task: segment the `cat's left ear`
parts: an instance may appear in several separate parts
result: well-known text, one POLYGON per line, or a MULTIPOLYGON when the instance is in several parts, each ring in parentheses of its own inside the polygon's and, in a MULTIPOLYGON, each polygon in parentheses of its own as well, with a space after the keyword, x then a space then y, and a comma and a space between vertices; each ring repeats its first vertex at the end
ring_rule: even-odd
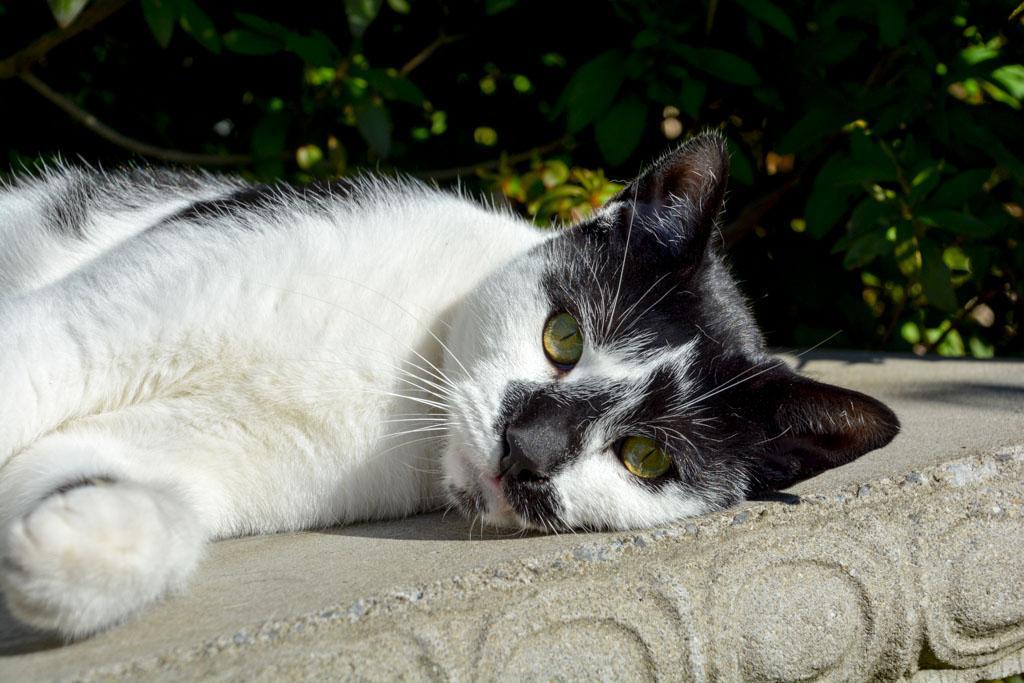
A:
POLYGON ((623 244, 627 240, 636 248, 657 250, 683 268, 701 263, 723 203, 728 176, 729 158, 723 137, 715 132, 706 132, 690 139, 660 159, 648 170, 609 201, 606 209, 613 220, 614 239, 623 244))
POLYGON ((766 425, 768 438, 758 445, 752 461, 753 491, 780 490, 825 471, 848 463, 868 452, 888 444, 899 433, 900 423, 893 411, 881 402, 860 392, 820 382, 799 375, 787 369, 769 373, 765 381, 745 392, 749 412, 762 415, 766 425))

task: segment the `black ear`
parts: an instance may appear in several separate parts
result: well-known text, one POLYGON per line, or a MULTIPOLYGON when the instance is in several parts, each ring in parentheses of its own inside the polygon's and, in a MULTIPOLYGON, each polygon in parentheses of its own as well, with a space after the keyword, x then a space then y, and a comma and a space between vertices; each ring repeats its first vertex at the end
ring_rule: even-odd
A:
POLYGON ((693 265, 701 261, 724 199, 728 175, 729 159, 724 140, 718 133, 709 132, 693 137, 660 159, 652 167, 614 197, 607 206, 614 212, 616 240, 624 243, 627 238, 636 246, 657 247, 683 266, 693 265))
POLYGON ((788 369, 775 375, 756 390, 754 398, 767 412, 768 438, 757 447, 763 451, 754 455, 752 492, 783 489, 822 472, 848 463, 866 453, 889 443, 900 430, 897 416, 880 401, 859 392, 815 381, 795 374, 788 369))

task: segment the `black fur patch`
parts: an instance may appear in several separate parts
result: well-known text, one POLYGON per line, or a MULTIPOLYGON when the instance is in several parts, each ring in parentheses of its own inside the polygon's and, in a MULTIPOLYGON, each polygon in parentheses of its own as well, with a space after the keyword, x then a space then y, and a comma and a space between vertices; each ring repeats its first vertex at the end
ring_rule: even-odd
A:
POLYGON ((85 238, 85 227, 88 217, 91 203, 94 199, 98 190, 97 185, 89 178, 70 177, 63 187, 50 196, 44 209, 45 223, 50 230, 62 237, 81 239, 85 238))
POLYGON ((48 498, 55 495, 59 495, 67 493, 72 490, 88 486, 96 486, 107 485, 115 483, 116 479, 106 476, 99 475, 90 477, 83 477, 79 479, 70 480, 57 487, 43 498, 48 498))
POLYGON ((548 477, 553 476, 573 462, 578 455, 589 426, 611 406, 621 394, 622 389, 611 382, 595 382, 569 384, 558 382, 535 384, 513 382, 508 385, 503 396, 495 430, 498 434, 507 434, 510 430, 523 432, 525 440, 536 442, 533 448, 541 476, 548 477), (557 435, 558 444, 549 443, 548 435, 557 435), (542 434, 542 440, 531 439, 530 434, 542 434))
MULTIPOLYGON (((687 368, 660 367, 630 391, 644 396, 618 426, 658 440, 672 457, 675 467, 657 480, 636 479, 637 485, 659 489, 672 482, 716 508, 733 504, 753 492, 781 488, 847 462, 893 439, 899 422, 884 405, 858 393, 806 380, 766 353, 762 335, 715 246, 715 222, 724 187, 724 149, 717 139, 689 142, 636 182, 643 205, 631 203, 631 188, 625 188, 607 210, 538 247, 549 266, 542 283, 552 311, 566 310, 578 318, 592 347, 625 349, 638 364, 672 349, 688 344, 687 368), (685 372, 685 392, 676 379, 685 372)), ((578 457, 589 415, 615 403, 627 388, 604 383, 597 401, 579 385, 556 381, 518 400, 537 401, 537 391, 552 397, 542 418, 571 431, 572 439, 549 470, 557 471, 578 457)), ((517 401, 511 401, 503 419, 515 420, 517 401)), ((528 498, 539 506, 551 498, 534 494, 528 498)))
POLYGON ((164 219, 164 223, 183 222, 223 217, 227 215, 237 215, 245 212, 257 210, 261 207, 267 205, 274 196, 280 189, 275 186, 265 184, 242 188, 222 197, 198 201, 164 219))
POLYGON ((196 202, 165 219, 163 223, 198 221, 202 222, 225 217, 241 217, 251 213, 298 205, 307 208, 322 210, 327 202, 352 198, 356 186, 346 179, 329 182, 320 181, 301 186, 263 184, 240 188, 224 196, 196 202))

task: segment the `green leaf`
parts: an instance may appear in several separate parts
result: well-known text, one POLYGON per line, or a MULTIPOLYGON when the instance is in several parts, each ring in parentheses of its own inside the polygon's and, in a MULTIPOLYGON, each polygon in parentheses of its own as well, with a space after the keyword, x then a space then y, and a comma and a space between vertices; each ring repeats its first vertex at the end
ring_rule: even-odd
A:
POLYGON ((314 31, 308 35, 297 33, 278 23, 267 20, 255 15, 239 12, 234 15, 242 23, 257 33, 265 35, 276 39, 283 44, 283 48, 299 57, 310 66, 335 66, 341 60, 341 53, 335 44, 324 34, 318 31, 314 31))
POLYGON ((635 35, 632 41, 632 48, 638 50, 654 46, 659 42, 660 36, 658 32, 650 28, 646 28, 635 35))
POLYGON ((1024 98, 1024 65, 1017 64, 1003 66, 995 70, 991 73, 991 77, 1000 84, 1015 98, 1019 100, 1024 98))
POLYGON ((688 77, 682 84, 680 96, 680 101, 681 109, 689 116, 695 119, 699 117, 700 108, 706 95, 707 87, 703 82, 688 77))
POLYGON ((515 6, 518 0, 485 0, 484 6, 486 15, 494 15, 505 11, 515 6))
POLYGON ((859 191, 858 188, 838 187, 816 184, 808 200, 805 210, 805 218, 807 225, 807 233, 814 238, 821 238, 837 225, 848 208, 850 199, 853 194, 859 191))
POLYGON ((758 49, 762 49, 764 45, 764 34, 762 30, 761 24, 757 22, 754 18, 748 17, 746 21, 746 29, 747 37, 751 44, 758 49))
POLYGON ((673 45, 668 48, 677 53, 695 68, 699 69, 726 82, 743 86, 751 86, 756 85, 760 82, 760 78, 753 66, 747 61, 729 52, 711 48, 696 48, 684 45, 673 45))
POLYGON ((284 170, 282 159, 286 141, 289 123, 288 115, 283 111, 270 110, 266 113, 253 129, 251 145, 257 171, 264 177, 277 177, 283 174, 284 170))
POLYGON ((260 33, 264 33, 284 40, 290 35, 297 35, 281 24, 264 19, 256 15, 240 12, 236 12, 235 17, 246 26, 260 33))
POLYGON ((940 310, 949 313, 955 311, 958 307, 956 296, 952 285, 950 271, 943 259, 942 252, 937 243, 926 238, 919 241, 919 249, 921 257, 921 284, 925 295, 931 304, 940 310))
POLYGON ((315 31, 309 35, 290 33, 285 40, 285 48, 302 59, 306 63, 313 66, 334 66, 341 60, 341 53, 335 44, 324 34, 319 31, 315 31))
POLYGON ((897 217, 897 209, 891 202, 879 202, 873 197, 869 196, 859 202, 852 212, 848 223, 851 236, 856 237, 872 232, 884 233, 884 228, 892 223, 897 217))
POLYGON ((256 56, 273 54, 279 52, 283 47, 282 41, 245 29, 237 29, 225 33, 223 37, 223 43, 228 50, 239 54, 256 56))
POLYGON ((182 28, 198 42, 210 51, 216 54, 220 54, 221 48, 220 37, 210 16, 192 0, 175 0, 179 9, 179 22, 182 28))
POLYGON ((799 153, 803 151, 819 140, 836 131, 840 125, 840 118, 830 110, 818 107, 810 109, 783 137, 778 146, 777 151, 782 154, 799 153))
POLYGON ((856 52, 861 43, 865 40, 866 36, 862 31, 850 31, 834 35, 821 46, 815 57, 816 62, 825 65, 833 65, 841 62, 856 52))
POLYGON ((596 124, 595 131, 598 147, 607 162, 613 166, 619 165, 628 159, 642 138, 647 115, 647 105, 634 97, 619 102, 603 117, 596 124))
POLYGON ((940 208, 960 208, 972 198, 983 192, 983 184, 991 177, 992 171, 988 169, 971 169, 959 173, 944 183, 934 192, 929 201, 929 206, 940 208))
POLYGON ((949 332, 935 350, 940 356, 953 357, 963 357, 966 353, 962 338, 958 331, 954 329, 949 332))
POLYGON ((423 105, 426 97, 420 88, 407 79, 389 70, 373 68, 366 71, 363 75, 370 84, 386 99, 400 101, 419 106, 423 105))
POLYGON ((943 257, 944 261, 951 271, 962 271, 968 273, 972 272, 970 259, 964 251, 959 247, 955 246, 951 246, 946 248, 943 252, 943 257))
POLYGON ((173 34, 174 26, 178 19, 177 7, 174 0, 141 0, 143 15, 154 37, 159 45, 164 48, 168 46, 173 34))
POLYGON ((407 0, 387 0, 387 3, 392 10, 399 14, 408 14, 412 8, 407 0))
POLYGON ((664 105, 675 104, 679 98, 674 90, 663 83, 652 80, 648 82, 646 90, 648 99, 655 103, 664 105))
POLYGON ((964 62, 970 65, 975 65, 995 58, 999 56, 999 48, 986 45, 973 45, 962 50, 960 55, 964 62))
POLYGON ((344 0, 345 7, 350 29, 352 34, 356 39, 362 36, 378 14, 382 4, 382 0, 344 0))
POLYGON ((990 237, 998 232, 1001 227, 997 224, 989 224, 960 211, 949 209, 927 209, 921 211, 917 217, 928 226, 940 229, 953 234, 977 238, 983 238, 990 237))
POLYGON ((887 240, 884 232, 875 232, 864 235, 852 241, 844 256, 843 263, 844 267, 850 270, 866 266, 878 257, 893 251, 893 244, 887 240))
POLYGON ((556 110, 567 109, 568 131, 575 134, 597 119, 607 111, 618 92, 625 78, 625 60, 621 51, 613 50, 599 55, 579 68, 570 80, 556 110))
POLYGON ((816 183, 836 185, 852 185, 894 181, 898 178, 897 170, 892 161, 869 135, 856 131, 850 136, 851 157, 841 159, 838 155, 831 158, 819 172, 816 183))
POLYGON ((906 21, 906 7, 896 0, 877 0, 876 5, 878 14, 879 36, 883 45, 893 47, 900 43, 905 31, 906 21))
POLYGON ((728 137, 726 141, 730 159, 729 167, 730 171, 729 175, 731 180, 744 185, 751 185, 753 182, 753 167, 751 162, 738 143, 732 137, 728 137))
POLYGON ((934 190, 940 184, 941 164, 929 164, 915 175, 911 182, 912 189, 907 198, 907 202, 912 206, 916 204, 934 190))
POLYGON ((785 110, 786 106, 783 101, 779 92, 776 88, 769 86, 763 86, 754 89, 753 95, 759 102, 768 108, 780 111, 785 110))
MULTIPOLYGON (((986 108, 987 120, 985 125, 979 125, 969 111, 959 108, 949 114, 950 130, 960 143, 983 153, 1008 169, 1016 178, 1024 180, 1024 163, 1014 154, 1016 150, 1013 146, 1007 145, 1001 137, 996 135, 993 123, 998 120, 994 112, 986 108)), ((1016 131, 1020 128, 1017 114, 1013 114, 1016 131)))
POLYGON ((892 165, 891 160, 876 139, 866 132, 859 130, 854 130, 850 135, 849 139, 851 155, 855 161, 870 165, 881 166, 892 165))
POLYGON ((898 176, 895 167, 889 162, 879 164, 867 162, 850 161, 847 165, 830 176, 830 181, 837 185, 858 185, 866 183, 872 183, 891 182, 896 180, 898 176))
POLYGON ((388 111, 382 106, 366 102, 355 108, 356 121, 358 129, 377 155, 381 157, 386 157, 390 149, 392 129, 392 124, 388 111))
POLYGON ((58 25, 62 28, 66 27, 72 23, 79 15, 90 0, 47 0, 52 14, 58 25))
MULTIPOLYGON (((971 336, 968 343, 971 353, 974 358, 992 358, 994 355, 994 347, 983 340, 976 336, 971 336)), ((1011 679, 1005 679, 1008 681, 1011 679)))
POLYGON ((767 0, 737 0, 740 5, 750 14, 766 25, 770 27, 791 40, 796 40, 796 30, 788 15, 780 8, 767 0))
POLYGON ((1008 105, 1014 109, 1020 110, 1022 106, 1020 101, 993 83, 986 81, 981 81, 980 86, 993 100, 1001 102, 1008 105))

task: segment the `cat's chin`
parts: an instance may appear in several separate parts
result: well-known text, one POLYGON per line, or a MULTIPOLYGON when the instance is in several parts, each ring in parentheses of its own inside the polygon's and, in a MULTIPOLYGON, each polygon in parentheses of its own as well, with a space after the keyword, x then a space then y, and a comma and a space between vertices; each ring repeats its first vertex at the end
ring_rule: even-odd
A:
POLYGON ((446 453, 445 462, 448 482, 446 487, 449 500, 469 519, 480 519, 485 526, 517 530, 533 528, 530 524, 522 519, 513 509, 503 491, 500 478, 496 475, 483 471, 463 454, 455 450, 446 453))
POLYGON ((509 530, 533 529, 531 525, 516 514, 502 494, 498 497, 492 492, 486 494, 487 488, 484 484, 479 486, 461 487, 450 486, 447 491, 449 500, 468 520, 482 522, 483 526, 509 530))

